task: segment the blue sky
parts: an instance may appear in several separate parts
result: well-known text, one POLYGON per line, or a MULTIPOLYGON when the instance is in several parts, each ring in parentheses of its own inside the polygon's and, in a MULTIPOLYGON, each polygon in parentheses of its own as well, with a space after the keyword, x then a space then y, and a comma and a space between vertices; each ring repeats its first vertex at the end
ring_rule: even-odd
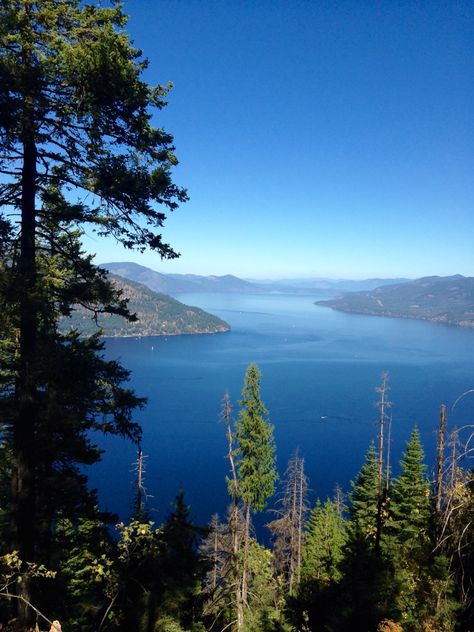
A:
POLYGON ((351 278, 461 274, 474 276, 474 81, 474 4, 462 1, 266 0, 127 0, 124 7, 130 16, 128 32, 151 62, 145 78, 151 83, 174 82, 168 105, 155 120, 174 135, 179 164, 174 181, 188 188, 191 200, 168 218, 162 235, 182 254, 177 261, 162 261, 153 253, 139 254, 123 250, 111 241, 86 237, 85 248, 97 254, 96 262, 132 260, 160 271, 276 278, 321 276, 351 278))

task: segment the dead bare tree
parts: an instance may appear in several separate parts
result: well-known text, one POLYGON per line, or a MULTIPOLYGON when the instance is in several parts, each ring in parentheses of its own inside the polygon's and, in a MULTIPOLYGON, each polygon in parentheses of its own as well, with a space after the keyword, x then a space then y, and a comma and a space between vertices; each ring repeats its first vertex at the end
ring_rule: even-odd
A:
MULTIPOLYGON (((448 556, 450 563, 450 569, 456 577, 462 602, 465 608, 472 608, 474 604, 474 576, 471 570, 474 564, 474 471, 471 463, 474 458, 474 424, 470 424, 454 429, 448 437, 447 444, 450 449, 447 458, 443 461, 442 481, 437 483, 441 489, 441 494, 439 502, 439 525, 436 550, 440 549, 448 556)), ((438 496, 436 499, 438 507, 438 496)))
POLYGON ((283 488, 278 502, 280 506, 276 511, 278 517, 267 525, 272 533, 274 541, 274 551, 276 571, 283 577, 288 593, 291 595, 300 580, 303 532, 306 518, 309 508, 307 501, 308 479, 304 472, 304 460, 296 451, 288 464, 283 483, 283 488))
POLYGON ((440 424, 438 432, 437 445, 437 463, 436 486, 436 508, 438 515, 441 511, 441 508, 443 492, 443 481, 444 459, 444 440, 447 427, 446 406, 442 403, 440 411, 440 424))
POLYGON ((200 556, 207 562, 209 570, 206 575, 203 590, 206 599, 203 608, 203 612, 206 617, 211 618, 210 629, 214 629, 225 611, 232 607, 232 554, 231 539, 228 521, 221 523, 217 514, 212 517, 208 535, 203 541, 200 548, 200 556))
POLYGON ((387 444, 386 455, 387 453, 386 460, 386 464, 385 487, 385 494, 388 496, 390 485, 390 467, 391 445, 391 437, 392 417, 391 413, 388 422, 387 444))
POLYGON ((228 523, 231 543, 231 566, 233 577, 233 585, 236 620, 235 628, 238 632, 242 629, 244 622, 244 600, 242 590, 242 580, 239 566, 242 541, 242 531, 239 527, 241 522, 241 512, 239 506, 239 485, 235 459, 235 440, 231 415, 232 409, 228 392, 226 391, 223 398, 221 414, 221 418, 225 425, 228 444, 228 450, 227 457, 229 461, 231 477, 227 477, 228 490, 231 500, 228 523))
POLYGON ((147 499, 152 497, 147 491, 145 487, 145 479, 146 465, 145 461, 148 456, 144 455, 140 445, 138 448, 137 460, 133 464, 133 473, 134 471, 136 476, 135 487, 135 496, 134 507, 133 507, 136 517, 141 518, 145 516, 145 508, 147 499))
POLYGON ((345 504, 345 495, 341 486, 337 482, 334 489, 333 501, 337 509, 338 513, 342 516, 344 512, 345 504))
POLYGON ((377 551, 380 549, 380 545, 383 517, 383 508, 388 490, 384 484, 383 467, 384 469, 384 447, 385 437, 384 439, 385 426, 389 420, 387 410, 393 405, 387 398, 387 394, 390 389, 388 385, 388 372, 383 372, 382 377, 381 386, 376 388, 376 391, 379 395, 377 406, 379 410, 379 443, 378 466, 378 495, 377 518, 377 526, 375 546, 377 551))
POLYGON ((384 433, 385 425, 388 420, 387 411, 393 404, 387 398, 387 394, 390 389, 388 385, 388 372, 383 372, 382 377, 381 386, 375 389, 379 396, 377 404, 379 411, 379 469, 378 478, 379 492, 381 492, 383 485, 383 467, 384 461, 383 457, 384 447, 384 433))

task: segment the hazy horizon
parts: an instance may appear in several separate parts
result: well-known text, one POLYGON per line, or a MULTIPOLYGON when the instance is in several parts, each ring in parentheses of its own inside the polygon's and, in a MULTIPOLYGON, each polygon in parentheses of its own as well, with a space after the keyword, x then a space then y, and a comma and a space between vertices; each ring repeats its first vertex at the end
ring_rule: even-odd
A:
POLYGON ((112 261, 111 260, 96 262, 99 266, 104 266, 108 264, 135 264, 151 270, 160 274, 176 274, 202 276, 233 276, 246 281, 253 282, 277 282, 294 281, 326 280, 334 282, 341 281, 364 281, 378 279, 384 280, 388 279, 413 280, 427 276, 432 277, 440 276, 441 277, 460 275, 466 277, 471 275, 463 275, 459 272, 452 275, 443 275, 435 274, 423 275, 423 277, 417 277, 413 276, 409 277, 399 275, 393 276, 386 276, 374 275, 361 277, 351 276, 324 276, 320 274, 285 276, 287 277, 279 276, 271 277, 255 274, 251 276, 243 276, 236 274, 232 271, 219 273, 200 274, 193 271, 185 272, 170 272, 128 259, 112 261))

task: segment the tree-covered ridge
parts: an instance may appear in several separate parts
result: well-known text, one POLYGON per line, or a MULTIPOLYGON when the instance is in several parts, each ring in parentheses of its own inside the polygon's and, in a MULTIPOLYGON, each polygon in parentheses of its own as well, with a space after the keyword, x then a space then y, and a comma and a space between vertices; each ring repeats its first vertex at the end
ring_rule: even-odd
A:
POLYGON ((390 317, 419 319, 439 323, 474 328, 474 278, 457 275, 449 277, 426 277, 407 283, 380 287, 370 292, 358 292, 346 293, 335 299, 319 301, 315 304, 346 312, 390 317))
POLYGON ((186 334, 210 334, 229 331, 230 327, 225 321, 199 308, 186 305, 166 295, 157 293, 142 284, 133 282, 112 273, 109 277, 115 289, 128 299, 128 310, 136 316, 136 320, 130 321, 117 314, 103 313, 96 313, 84 307, 76 306, 70 317, 62 320, 63 328, 71 328, 79 330, 82 335, 89 335, 97 332, 101 328, 105 336, 112 337, 168 336, 186 334))
POLYGON ((206 276, 191 274, 182 274, 162 273, 132 262, 103 263, 102 267, 117 275, 142 284, 157 292, 173 296, 182 293, 256 293, 262 291, 257 285, 231 275, 223 275, 219 276, 213 275, 206 276))

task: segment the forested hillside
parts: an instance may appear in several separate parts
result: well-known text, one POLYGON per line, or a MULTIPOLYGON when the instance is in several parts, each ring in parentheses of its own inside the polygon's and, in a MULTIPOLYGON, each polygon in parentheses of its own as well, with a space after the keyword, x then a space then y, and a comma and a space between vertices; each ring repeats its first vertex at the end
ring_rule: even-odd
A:
POLYGON ((183 293, 207 292, 244 293, 256 293, 262 290, 255 285, 232 275, 215 275, 205 276, 190 274, 163 274, 144 266, 129 262, 115 262, 103 264, 103 268, 117 275, 144 285, 157 292, 172 295, 183 293))
POLYGON ((168 296, 154 292, 144 285, 127 280, 115 275, 110 275, 114 288, 121 292, 123 297, 127 299, 129 311, 136 316, 136 320, 131 321, 118 314, 97 313, 80 305, 76 306, 70 317, 63 319, 62 324, 65 329, 78 329, 82 335, 91 335, 102 329, 105 336, 112 337, 147 336, 165 336, 187 334, 210 334, 229 331, 229 325, 217 317, 210 314, 199 308, 186 305, 168 296))
POLYGON ((320 301, 316 304, 347 312, 380 316, 418 319, 451 325, 474 328, 474 278, 457 275, 449 277, 426 277, 405 283, 381 287, 369 292, 353 292, 344 294, 336 299, 320 301))

